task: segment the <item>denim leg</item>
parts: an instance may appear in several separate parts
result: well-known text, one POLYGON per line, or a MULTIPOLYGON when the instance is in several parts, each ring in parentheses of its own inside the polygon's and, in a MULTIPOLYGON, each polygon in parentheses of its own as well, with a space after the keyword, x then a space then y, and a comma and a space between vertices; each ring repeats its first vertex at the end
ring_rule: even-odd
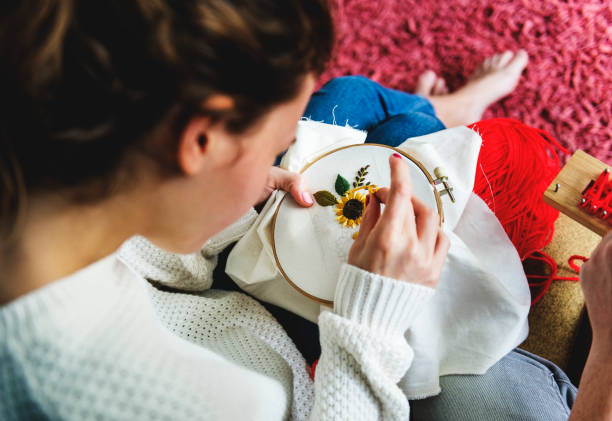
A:
POLYGON ((515 349, 492 367, 483 375, 457 375, 441 376, 440 381, 442 391, 440 395, 428 399, 411 401, 411 419, 416 421, 427 420, 451 420, 458 421, 487 420, 504 421, 517 420, 534 421, 539 420, 556 421, 567 420, 578 391, 562 370, 549 361, 520 349, 515 349))
POLYGON ((440 124, 436 127, 444 127, 437 119, 431 103, 425 97, 387 88, 373 81, 361 76, 345 76, 333 79, 312 95, 308 105, 304 113, 304 117, 330 124, 347 125, 362 130, 371 131, 392 117, 400 115, 409 115, 414 112, 413 117, 408 123, 414 123, 421 116, 437 120, 440 124))
MULTIPOLYGON (((437 118, 430 102, 424 97, 386 88, 375 82, 361 76, 345 76, 332 79, 319 90, 312 95, 303 116, 310 119, 329 124, 346 125, 369 132, 366 142, 385 144, 391 146, 397 146, 407 138, 423 135, 445 129, 441 121, 437 118)), ((277 157, 275 165, 279 164, 283 154, 277 157)))
POLYGON ((369 132, 365 142, 368 143, 377 143, 395 147, 402 143, 408 138, 424 135, 445 129, 445 126, 436 117, 424 112, 419 111, 415 111, 404 114, 395 115, 379 125, 369 132))

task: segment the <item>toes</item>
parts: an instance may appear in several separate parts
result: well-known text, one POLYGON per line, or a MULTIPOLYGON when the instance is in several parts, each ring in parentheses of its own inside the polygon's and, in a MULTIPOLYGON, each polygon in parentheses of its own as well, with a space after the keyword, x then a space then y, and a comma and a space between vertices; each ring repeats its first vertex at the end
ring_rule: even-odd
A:
POLYGON ((479 78, 487 73, 491 70, 492 62, 493 57, 488 57, 478 66, 470 78, 472 80, 478 79, 479 78))
POLYGON ((420 75, 415 92, 420 95, 427 96, 431 95, 436 81, 436 74, 432 71, 427 71, 420 75))
POLYGON ((432 93, 435 95, 443 95, 448 94, 448 89, 444 78, 437 78, 433 88, 432 93))
POLYGON ((509 62, 506 66, 514 71, 521 73, 520 72, 527 66, 529 58, 527 52, 524 50, 519 50, 509 62))
POLYGON ((472 79, 475 79, 480 77, 487 73, 491 70, 493 64, 492 61, 494 57, 487 57, 476 70, 474 74, 472 75, 472 79))
POLYGON ((512 59, 515 56, 513 52, 509 50, 507 50, 502 54, 498 55, 498 63, 497 67, 500 68, 505 67, 512 59))
POLYGON ((476 71, 472 78, 477 78, 481 76, 505 69, 513 73, 520 73, 526 66, 528 62, 528 56, 525 50, 519 50, 516 54, 509 50, 505 51, 505 52, 486 58, 481 65, 476 71))
POLYGON ((493 55, 489 60, 490 60, 492 70, 495 70, 499 68, 500 66, 499 67, 500 60, 502 55, 500 54, 495 54, 497 55, 493 55))
POLYGON ((440 89, 440 95, 445 95, 449 93, 449 89, 447 85, 446 84, 445 80, 443 80, 442 85, 440 89))

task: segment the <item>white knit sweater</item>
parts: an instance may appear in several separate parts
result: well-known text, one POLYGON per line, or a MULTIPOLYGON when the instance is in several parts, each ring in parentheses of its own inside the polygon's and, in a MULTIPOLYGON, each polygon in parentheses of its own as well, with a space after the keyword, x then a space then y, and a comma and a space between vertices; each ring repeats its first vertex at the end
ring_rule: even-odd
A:
POLYGON ((413 355, 403 335, 433 293, 432 289, 378 276, 349 265, 344 266, 336 292, 334 311, 323 312, 319 320, 322 353, 313 387, 304 359, 277 321, 258 303, 242 293, 210 290, 217 253, 245 232, 253 221, 253 211, 208 242, 201 252, 188 256, 171 255, 156 248, 142 238, 131 239, 117 252, 75 273, 0 307, 0 420, 28 419, 81 420, 93 419, 158 420, 206 419, 211 420, 241 420, 314 419, 318 420, 409 419, 409 404, 397 383, 410 365, 413 355), (187 292, 172 292, 149 283, 145 278, 165 286, 187 292))

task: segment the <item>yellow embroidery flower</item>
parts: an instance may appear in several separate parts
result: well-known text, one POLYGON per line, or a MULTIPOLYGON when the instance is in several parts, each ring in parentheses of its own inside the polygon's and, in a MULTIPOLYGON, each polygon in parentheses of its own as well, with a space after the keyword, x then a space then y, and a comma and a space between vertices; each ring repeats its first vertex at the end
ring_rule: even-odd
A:
POLYGON ((342 197, 336 205, 335 211, 337 216, 336 219, 343 227, 354 227, 360 224, 365 207, 366 194, 365 196, 358 192, 350 191, 346 195, 342 197))

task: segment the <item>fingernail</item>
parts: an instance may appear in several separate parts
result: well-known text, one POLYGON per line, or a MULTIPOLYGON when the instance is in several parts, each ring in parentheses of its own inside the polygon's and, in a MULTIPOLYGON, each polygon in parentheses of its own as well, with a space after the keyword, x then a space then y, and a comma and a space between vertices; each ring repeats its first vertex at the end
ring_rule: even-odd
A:
POLYGON ((370 199, 370 195, 367 195, 366 198, 365 202, 366 206, 369 204, 370 199))
POLYGON ((307 192, 303 192, 302 195, 302 200, 309 205, 314 203, 313 198, 311 194, 307 192))
POLYGON ((391 155, 395 158, 397 158, 401 159, 401 155, 397 153, 393 153, 395 154, 391 155))

